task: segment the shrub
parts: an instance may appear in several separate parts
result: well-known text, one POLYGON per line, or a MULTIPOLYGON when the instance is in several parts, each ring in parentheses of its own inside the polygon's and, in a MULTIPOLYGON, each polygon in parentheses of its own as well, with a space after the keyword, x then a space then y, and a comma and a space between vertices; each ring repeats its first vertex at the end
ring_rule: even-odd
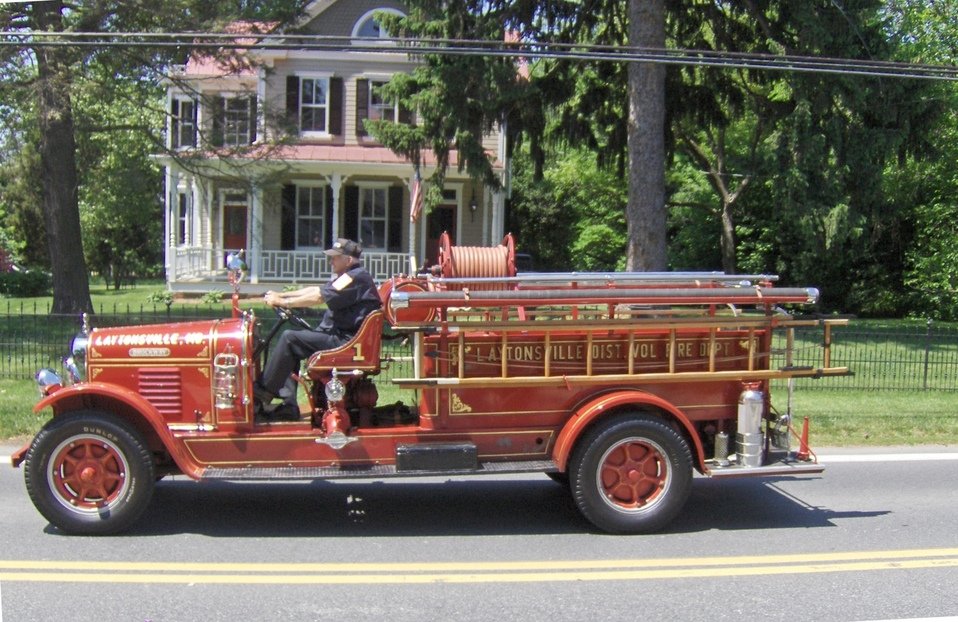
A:
POLYGON ((213 290, 205 293, 202 297, 202 302, 209 304, 217 304, 221 302, 223 298, 224 294, 222 291, 213 290))
POLYGON ((0 295, 11 297, 30 297, 43 296, 48 294, 52 285, 51 277, 47 273, 39 271, 13 271, 0 273, 0 295))

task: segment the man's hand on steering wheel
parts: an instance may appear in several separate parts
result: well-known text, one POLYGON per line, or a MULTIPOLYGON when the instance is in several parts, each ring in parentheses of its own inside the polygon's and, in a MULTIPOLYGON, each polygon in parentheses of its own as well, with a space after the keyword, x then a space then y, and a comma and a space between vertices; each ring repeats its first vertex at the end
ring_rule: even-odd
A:
POLYGON ((287 307, 279 306, 272 307, 281 321, 287 321, 301 328, 308 330, 312 330, 312 326, 301 316, 292 309, 287 307))

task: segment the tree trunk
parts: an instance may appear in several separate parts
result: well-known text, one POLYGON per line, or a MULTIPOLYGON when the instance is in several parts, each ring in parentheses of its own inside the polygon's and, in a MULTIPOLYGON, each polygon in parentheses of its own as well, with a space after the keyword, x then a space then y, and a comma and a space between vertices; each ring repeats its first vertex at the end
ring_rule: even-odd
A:
POLYGON ((737 272, 736 261, 736 251, 735 228, 732 210, 733 202, 723 199, 721 213, 721 238, 720 243, 723 271, 728 274, 734 274, 737 272))
MULTIPOLYGON (((37 98, 40 140, 39 149, 41 168, 41 194, 50 256, 53 285, 53 313, 78 313, 92 311, 88 279, 82 247, 77 188, 76 150, 70 91, 72 84, 69 63, 62 48, 41 47, 34 49, 38 72, 37 98)), ((34 9, 39 30, 63 30, 60 2, 35 3, 34 9)))
MULTIPOLYGON (((628 233, 627 256, 627 270, 659 271, 667 269, 665 185, 665 66, 660 64, 630 62, 628 68, 629 117, 628 122, 629 182, 626 216, 628 233)), ((660 49, 665 47, 665 17, 664 0, 629 0, 629 40, 631 46, 660 49)))

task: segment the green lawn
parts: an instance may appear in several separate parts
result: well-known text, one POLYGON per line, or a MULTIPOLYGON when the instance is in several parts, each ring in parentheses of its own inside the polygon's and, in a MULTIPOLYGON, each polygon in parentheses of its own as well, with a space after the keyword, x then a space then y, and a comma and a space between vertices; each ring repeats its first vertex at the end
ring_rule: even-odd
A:
MULTIPOLYGON (((166 287, 165 280, 140 280, 135 287, 125 287, 119 290, 108 288, 104 285, 102 280, 98 279, 90 282, 91 298, 95 309, 101 306, 124 305, 137 306, 150 304, 148 299, 152 293, 165 291, 166 287)), ((42 297, 20 298, 7 298, 0 301, 0 308, 4 309, 8 306, 18 310, 22 305, 25 313, 34 307, 43 308, 49 307, 52 301, 52 296, 44 296, 42 297)))
MULTIPOLYGON (((810 418, 810 442, 813 448, 826 446, 895 445, 958 445, 958 392, 906 392, 820 391, 796 391, 793 411, 796 417, 796 428, 800 430, 801 418, 807 414, 810 418)), ((21 440, 35 433, 46 419, 49 413, 41 413, 39 417, 32 413, 32 408, 39 398, 33 381, 0 379, 0 440, 15 437, 21 440)), ((380 382, 380 402, 385 403, 407 398, 380 382)), ((785 396, 783 392, 774 395, 774 401, 779 410, 785 410, 785 396)))
MULTIPOLYGON (((818 390, 796 392, 793 410, 796 417, 796 428, 800 429, 801 417, 810 416, 810 441, 813 446, 900 445, 958 445, 958 391, 842 391, 818 390)), ((776 404, 784 411, 784 394, 774 396, 776 404)))

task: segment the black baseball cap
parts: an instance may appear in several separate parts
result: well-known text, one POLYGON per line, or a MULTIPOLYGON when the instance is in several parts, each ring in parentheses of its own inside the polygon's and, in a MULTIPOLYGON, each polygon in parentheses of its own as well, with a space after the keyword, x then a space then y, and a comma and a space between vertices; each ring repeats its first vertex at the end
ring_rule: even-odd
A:
POLYGON ((329 256, 335 256, 346 255, 357 259, 361 256, 362 250, 361 246, 357 243, 348 239, 340 238, 335 242, 331 248, 324 251, 325 254, 329 256))

